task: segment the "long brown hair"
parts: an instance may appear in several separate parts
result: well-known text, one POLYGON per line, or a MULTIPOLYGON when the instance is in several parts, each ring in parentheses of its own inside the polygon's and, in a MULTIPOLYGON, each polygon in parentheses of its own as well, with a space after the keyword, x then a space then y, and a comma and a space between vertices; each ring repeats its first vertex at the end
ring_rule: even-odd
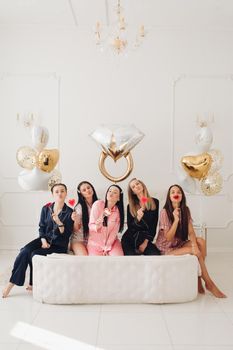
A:
POLYGON ((179 224, 178 224, 175 236, 183 240, 184 241, 188 239, 188 229, 189 221, 191 217, 190 211, 186 204, 186 197, 184 192, 181 186, 175 184, 171 186, 168 189, 166 201, 164 207, 166 210, 168 218, 171 224, 174 222, 174 218, 173 213, 174 209, 170 197, 170 192, 172 188, 172 187, 176 187, 180 190, 182 195, 182 199, 180 203, 180 216, 181 220, 179 220, 179 224))
POLYGON ((88 210, 87 203, 80 190, 82 185, 84 184, 88 184, 92 189, 93 193, 92 200, 92 205, 98 198, 94 187, 90 182, 86 181, 83 181, 79 183, 77 187, 77 191, 78 201, 74 209, 76 208, 78 204, 80 204, 82 208, 82 223, 84 235, 84 236, 86 239, 89 233, 89 225, 88 227, 89 219, 89 215, 88 210))
MULTIPOLYGON (((116 202, 116 205, 119 211, 120 219, 120 223, 119 232, 122 232, 124 225, 124 205, 123 196, 123 192, 120 186, 113 184, 114 185, 110 185, 107 190, 105 196, 105 208, 107 208, 108 204, 107 196, 108 192, 112 186, 118 188, 119 192, 119 201, 116 202)), ((103 222, 103 226, 108 226, 108 218, 109 217, 105 216, 103 222)))
POLYGON ((132 178, 128 185, 128 196, 129 206, 130 212, 133 217, 136 217, 137 215, 137 211, 141 206, 140 207, 140 202, 137 196, 132 190, 130 186, 131 182, 136 180, 137 181, 142 185, 143 189, 143 196, 148 198, 148 200, 145 205, 146 209, 149 210, 155 210, 156 206, 154 201, 150 195, 145 184, 140 180, 136 179, 138 178, 132 178))

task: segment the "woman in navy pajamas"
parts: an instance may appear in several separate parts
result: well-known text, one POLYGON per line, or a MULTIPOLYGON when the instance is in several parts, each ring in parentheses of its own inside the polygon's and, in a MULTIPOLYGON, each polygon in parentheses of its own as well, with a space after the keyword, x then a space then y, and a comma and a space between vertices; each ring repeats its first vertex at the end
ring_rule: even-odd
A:
POLYGON ((3 291, 2 297, 6 298, 14 285, 23 286, 25 281, 25 276, 28 265, 30 268, 30 274, 28 290, 32 290, 33 279, 32 264, 32 259, 34 255, 45 255, 55 253, 66 253, 68 247, 69 239, 73 229, 73 221, 71 217, 73 210, 65 204, 65 199, 67 195, 67 187, 63 184, 55 184, 51 189, 54 199, 54 203, 49 203, 42 208, 39 226, 39 238, 36 238, 21 249, 15 261, 9 283, 3 291))

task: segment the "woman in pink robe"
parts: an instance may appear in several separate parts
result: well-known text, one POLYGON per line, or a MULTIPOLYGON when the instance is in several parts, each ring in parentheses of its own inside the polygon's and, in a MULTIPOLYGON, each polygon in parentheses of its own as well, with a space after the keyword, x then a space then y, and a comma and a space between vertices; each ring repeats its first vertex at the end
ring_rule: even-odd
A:
POLYGON ((90 215, 89 226, 89 235, 87 247, 88 253, 90 255, 97 255, 101 256, 106 255, 124 255, 121 245, 117 235, 123 230, 124 221, 124 217, 123 194, 122 190, 119 186, 115 185, 111 185, 108 189, 106 193, 105 200, 99 200, 93 203, 90 215))

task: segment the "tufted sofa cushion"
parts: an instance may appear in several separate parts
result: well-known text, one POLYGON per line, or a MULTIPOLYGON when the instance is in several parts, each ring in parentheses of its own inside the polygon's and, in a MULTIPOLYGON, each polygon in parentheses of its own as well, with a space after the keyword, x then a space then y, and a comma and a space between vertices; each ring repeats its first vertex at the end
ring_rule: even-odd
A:
POLYGON ((102 303, 162 303, 185 302, 190 301, 196 298, 197 294, 198 261, 196 257, 191 255, 177 256, 123 256, 110 257, 106 256, 102 257, 96 256, 75 256, 63 254, 54 254, 46 256, 41 256, 37 255, 33 257, 33 297, 40 302, 56 304, 102 303))

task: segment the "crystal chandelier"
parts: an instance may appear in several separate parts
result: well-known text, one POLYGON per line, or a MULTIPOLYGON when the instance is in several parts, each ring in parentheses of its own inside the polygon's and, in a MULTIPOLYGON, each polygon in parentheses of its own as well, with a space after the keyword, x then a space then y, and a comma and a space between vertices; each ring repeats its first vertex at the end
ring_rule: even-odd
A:
POLYGON ((116 10, 116 20, 113 25, 109 27, 108 33, 105 33, 104 29, 99 20, 96 24, 95 31, 95 41, 97 46, 103 51, 105 46, 112 49, 115 53, 119 54, 124 53, 129 45, 133 48, 139 47, 142 43, 146 33, 143 23, 138 29, 135 39, 130 42, 127 39, 128 32, 127 31, 127 23, 125 22, 125 18, 123 13, 123 9, 121 6, 120 0, 118 0, 116 10))

